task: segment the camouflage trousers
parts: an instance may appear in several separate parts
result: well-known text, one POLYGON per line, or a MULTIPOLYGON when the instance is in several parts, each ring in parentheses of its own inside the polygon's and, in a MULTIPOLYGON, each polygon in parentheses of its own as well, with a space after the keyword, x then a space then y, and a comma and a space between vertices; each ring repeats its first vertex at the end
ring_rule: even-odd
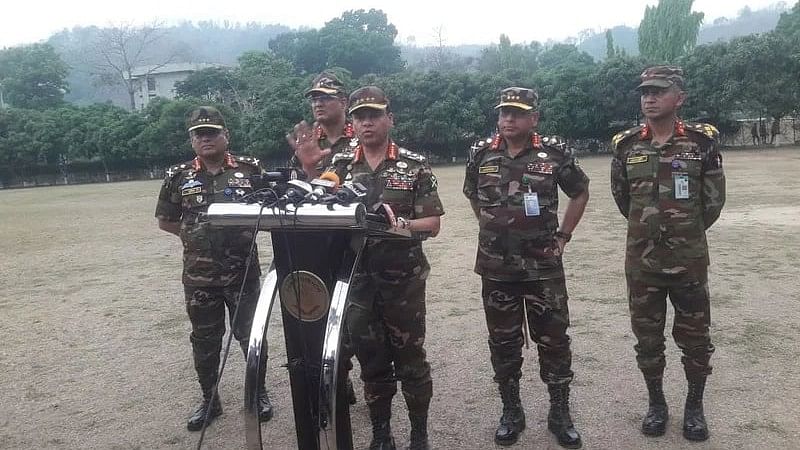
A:
POLYGON ((354 279, 346 322, 353 350, 361 366, 361 377, 364 382, 364 395, 372 416, 384 414, 391 409, 391 401, 397 390, 397 379, 401 382, 402 391, 410 414, 426 415, 432 395, 432 381, 424 347, 425 333, 425 280, 418 277, 403 278, 399 281, 389 282, 378 277, 358 273, 354 279))
MULTIPOLYGON (((227 307, 233 335, 238 342, 246 358, 250 331, 260 291, 260 281, 256 278, 246 282, 241 301, 236 301, 240 288, 238 284, 224 287, 216 286, 184 286, 186 309, 192 325, 191 339, 195 369, 204 395, 209 395, 217 381, 217 374, 220 362, 223 336, 226 330, 225 313, 227 307), (234 323, 233 318, 237 306, 241 308, 234 323)), ((266 366, 266 340, 264 342, 264 366, 266 366)))
POLYGON ((494 380, 501 384, 510 379, 517 379, 521 378, 523 335, 523 326, 526 321, 532 338, 536 342, 539 358, 541 380, 547 384, 564 384, 572 381, 570 338, 566 332, 569 326, 568 298, 564 278, 522 282, 503 282, 482 278, 482 297, 489 337, 489 344, 492 365, 495 373, 494 380), (523 301, 528 317, 524 318, 523 301))
POLYGON ((672 335, 677 345, 683 352, 682 361, 687 379, 694 379, 708 375, 713 371, 709 361, 714 349, 710 339, 709 327, 711 318, 707 277, 707 267, 703 264, 684 274, 663 274, 644 272, 634 269, 626 270, 632 330, 637 339, 635 347, 638 366, 646 378, 661 378, 666 364, 664 353, 665 347, 664 331, 666 318, 666 298, 669 297, 675 311, 672 335))

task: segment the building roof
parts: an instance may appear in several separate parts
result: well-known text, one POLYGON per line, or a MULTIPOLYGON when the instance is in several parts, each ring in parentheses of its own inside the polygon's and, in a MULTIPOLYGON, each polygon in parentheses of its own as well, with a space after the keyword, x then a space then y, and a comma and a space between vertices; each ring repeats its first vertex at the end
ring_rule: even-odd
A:
POLYGON ((225 67, 221 64, 211 63, 169 63, 159 66, 157 65, 141 66, 133 68, 131 72, 131 78, 137 78, 149 75, 189 72, 193 72, 204 69, 214 67, 225 67))

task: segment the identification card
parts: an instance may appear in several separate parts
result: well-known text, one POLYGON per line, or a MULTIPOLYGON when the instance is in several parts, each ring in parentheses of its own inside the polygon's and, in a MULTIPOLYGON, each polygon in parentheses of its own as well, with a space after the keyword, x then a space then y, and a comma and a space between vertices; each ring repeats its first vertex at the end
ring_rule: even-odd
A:
POLYGON ((673 173, 675 198, 679 200, 686 199, 690 199, 689 192, 689 178, 688 174, 684 173, 673 173))
POLYGON ((535 191, 530 193, 524 193, 524 204, 525 212, 526 216, 540 216, 540 207, 538 199, 538 195, 535 191))

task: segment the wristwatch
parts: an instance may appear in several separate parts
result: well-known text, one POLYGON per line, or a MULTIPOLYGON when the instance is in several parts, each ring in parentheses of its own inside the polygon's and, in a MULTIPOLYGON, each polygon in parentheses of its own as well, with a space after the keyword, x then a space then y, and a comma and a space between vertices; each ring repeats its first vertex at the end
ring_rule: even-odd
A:
POLYGON ((566 242, 570 242, 572 235, 571 233, 567 233, 559 230, 555 233, 555 237, 562 238, 566 242))

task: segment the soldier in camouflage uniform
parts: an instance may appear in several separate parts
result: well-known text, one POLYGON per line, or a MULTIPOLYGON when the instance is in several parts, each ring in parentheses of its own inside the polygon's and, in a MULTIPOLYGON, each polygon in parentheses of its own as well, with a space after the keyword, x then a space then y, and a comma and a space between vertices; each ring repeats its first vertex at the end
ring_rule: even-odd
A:
POLYGON ((688 384, 684 415, 683 434, 689 440, 705 440, 709 437, 702 402, 706 378, 711 372, 709 361, 714 349, 709 336, 710 313, 707 268, 709 260, 705 231, 718 219, 725 200, 725 182, 721 156, 717 147, 717 131, 712 125, 684 122, 676 116, 685 99, 683 72, 679 67, 659 66, 646 69, 641 76, 641 108, 647 124, 620 133, 612 138, 611 190, 619 210, 628 219, 628 226, 625 264, 632 329, 638 341, 635 347, 638 365, 644 376, 649 394, 649 408, 642 425, 643 434, 655 436, 665 434, 668 410, 663 391, 662 377, 665 364, 664 332, 666 313, 666 297, 669 296, 675 310, 673 337, 683 353, 682 360, 688 384))
MULTIPOLYGON (((348 98, 343 84, 334 73, 322 72, 312 81, 312 87, 304 94, 309 100, 314 118, 314 123, 310 128, 306 122, 302 122, 295 127, 294 134, 303 127, 316 140, 320 149, 325 149, 324 156, 316 169, 319 171, 330 166, 334 155, 343 151, 349 151, 357 145, 358 141, 353 128, 352 122, 348 119, 346 114, 348 98)), ((296 150, 297 143, 296 139, 287 139, 293 151, 296 150)), ((292 166, 300 166, 297 156, 292 155, 292 166)))
POLYGON ((523 327, 527 323, 539 353, 541 379, 547 384, 550 397, 548 427, 556 436, 561 446, 578 449, 582 444, 569 413, 569 384, 572 380, 570 339, 566 332, 569 325, 568 299, 562 264, 562 253, 582 215, 589 197, 588 188, 589 180, 566 145, 557 137, 543 137, 535 132, 538 121, 538 95, 531 89, 513 87, 502 90, 499 105, 498 134, 474 145, 467 166, 463 192, 470 202, 480 227, 475 271, 482 277, 482 295, 488 330, 491 359, 503 403, 503 413, 495 435, 495 442, 501 445, 513 445, 526 425, 519 393, 522 361, 523 327), (561 227, 558 222, 558 186, 570 197, 561 227))
MULTIPOLYGON (((424 348, 425 330, 425 289, 429 266, 419 241, 370 238, 366 246, 353 282, 347 322, 355 353, 360 363, 365 395, 373 428, 372 449, 395 449, 390 427, 391 403, 397 389, 396 380, 400 379, 411 422, 410 449, 428 449, 427 422, 429 405, 432 395, 432 382, 424 348)), ((388 135, 394 123, 388 100, 380 87, 368 86, 356 90, 350 97, 350 111, 360 144, 351 151, 334 156, 331 169, 345 182, 358 182, 367 187, 366 206, 372 211, 382 204, 388 204, 397 216, 395 226, 417 232, 427 232, 434 236, 438 233, 444 211, 437 192, 437 181, 424 157, 398 146, 388 135)), ((300 156, 305 170, 312 173, 317 158, 321 157, 317 149, 316 157, 300 156)))
MULTIPOLYGON (((315 173, 330 166, 334 155, 346 151, 350 151, 357 146, 358 142, 352 123, 346 116, 348 100, 347 94, 343 84, 336 75, 330 72, 322 72, 313 79, 311 88, 304 94, 309 100, 315 121, 312 126, 308 126, 307 122, 303 121, 296 125, 293 132, 287 135, 287 140, 293 151, 291 166, 302 168, 300 162, 294 152, 297 148, 299 141, 292 136, 305 134, 312 137, 324 155, 315 168, 315 173)), ((346 332, 343 336, 341 359, 343 368, 349 373, 353 367, 352 360, 353 352, 346 332)), ((355 391, 349 374, 346 381, 347 397, 348 401, 351 405, 357 402, 355 391)))
MULTIPOLYGON (((231 202, 234 195, 241 195, 251 190, 248 175, 262 173, 257 159, 248 157, 234 156, 228 152, 229 133, 223 117, 216 108, 205 106, 192 111, 187 125, 192 146, 197 156, 193 160, 170 168, 161 189, 155 214, 160 229, 180 237, 183 244, 183 278, 186 307, 192 326, 191 339, 195 366, 204 398, 187 423, 187 428, 192 431, 201 429, 206 412, 210 407, 209 422, 222 413, 219 397, 215 395, 222 340, 225 330, 225 311, 226 305, 232 321, 235 309, 239 309, 232 331, 246 355, 252 321, 260 291, 260 270, 257 248, 250 254, 253 232, 250 228, 236 229, 232 228, 218 229, 210 228, 205 213, 211 203, 231 202), (238 299, 239 290, 244 282, 242 297, 238 299)), ((259 393, 259 411, 261 420, 266 421, 272 417, 273 411, 262 378, 259 393)))

